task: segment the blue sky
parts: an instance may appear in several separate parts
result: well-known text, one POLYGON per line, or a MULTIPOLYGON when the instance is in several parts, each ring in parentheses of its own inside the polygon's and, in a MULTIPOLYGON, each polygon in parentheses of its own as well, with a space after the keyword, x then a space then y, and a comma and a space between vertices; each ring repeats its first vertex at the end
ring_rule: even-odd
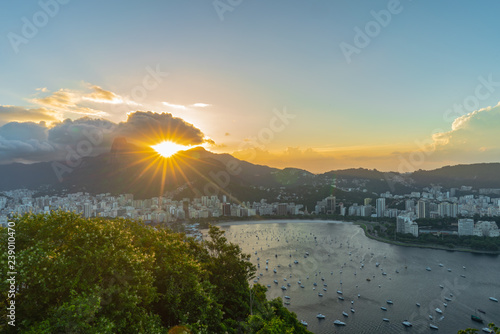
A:
MULTIPOLYGON (((449 140, 435 144, 423 163, 413 163, 415 168, 433 168, 446 164, 497 161, 499 147, 490 145, 495 138, 486 137, 482 143, 452 133, 452 119, 444 119, 446 110, 474 95, 481 78, 500 83, 498 31, 500 27, 497 15, 500 4, 494 1, 471 2, 459 1, 372 1, 363 3, 343 1, 219 1, 231 8, 220 16, 211 1, 72 1, 62 4, 52 1, 60 6, 56 13, 15 51, 9 38, 13 33, 22 37, 23 17, 32 22, 42 7, 38 1, 2 2, 0 39, 0 105, 33 109, 41 106, 38 100, 60 90, 84 95, 94 85, 130 100, 126 107, 110 109, 108 104, 92 107, 103 112, 87 116, 104 118, 116 123, 127 121, 127 111, 140 110, 171 113, 194 125, 215 142, 210 150, 238 154, 242 147, 258 149, 253 161, 281 167, 288 165, 317 172, 346 167, 362 167, 397 170, 401 161, 420 148, 416 142, 433 142, 432 134, 436 132, 449 140), (372 12, 381 13, 389 8, 398 8, 384 27, 380 26, 366 47, 359 48, 348 62, 340 47, 342 42, 355 46, 356 27, 362 31, 375 19, 372 12), (273 133, 272 139, 244 146, 268 126, 275 110, 285 110, 295 116, 283 130, 273 133), (150 68, 169 73, 143 98, 133 98, 133 90, 142 83, 150 68), (457 137, 473 146, 464 148, 471 153, 457 151, 459 144, 448 139, 457 137), (177 108, 170 105, 189 106, 196 103, 209 104, 204 108, 177 108)), ((496 106, 500 99, 500 87, 493 86, 493 91, 483 89, 477 107, 466 112, 496 106)), ((79 108, 53 110, 46 103, 44 107, 57 121, 85 116, 79 108)), ((498 125, 498 107, 472 115, 468 127, 478 115, 492 120, 481 123, 493 128, 498 125)), ((40 122, 42 118, 21 119, 0 109, 0 125, 10 122, 40 122)), ((468 132, 488 133, 488 129, 466 127, 468 132)), ((56 123, 47 123, 48 129, 56 123)))

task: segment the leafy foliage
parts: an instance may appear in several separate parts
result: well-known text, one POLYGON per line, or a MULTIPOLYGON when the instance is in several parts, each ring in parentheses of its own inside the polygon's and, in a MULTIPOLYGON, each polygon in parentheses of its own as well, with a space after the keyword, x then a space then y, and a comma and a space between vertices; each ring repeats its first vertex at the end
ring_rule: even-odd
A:
MULTIPOLYGON (((259 329, 268 328, 263 333, 270 333, 273 328, 284 329, 283 334, 295 327, 294 318, 288 312, 272 313, 276 305, 270 306, 265 298, 265 287, 250 289, 248 283, 255 270, 238 246, 227 242, 222 231, 215 227, 209 227, 210 240, 200 243, 191 238, 163 229, 154 229, 137 222, 126 220, 84 219, 74 213, 54 212, 50 215, 27 215, 15 218, 16 242, 16 327, 6 325, 6 313, 8 284, 5 270, 1 275, 0 288, 4 301, 0 313, 0 331, 11 333, 167 333, 170 327, 171 332, 219 333, 223 332, 236 333, 248 328, 252 310, 265 315, 266 322, 259 329)), ((7 268, 7 242, 1 242, 0 247, 2 266, 7 268)), ((0 227, 0 240, 7 240, 7 229, 0 227)))

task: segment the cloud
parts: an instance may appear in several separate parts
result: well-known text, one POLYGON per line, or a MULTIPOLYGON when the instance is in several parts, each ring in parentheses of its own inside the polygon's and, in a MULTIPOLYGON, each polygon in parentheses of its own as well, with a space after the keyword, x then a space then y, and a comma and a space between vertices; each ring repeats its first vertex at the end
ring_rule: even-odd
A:
POLYGON ((94 91, 90 93, 83 96, 82 99, 87 100, 94 101, 92 102, 109 103, 114 103, 114 104, 123 102, 123 98, 120 96, 110 91, 105 90, 100 87, 96 85, 94 85, 88 84, 88 87, 94 91))
POLYGON ((13 121, 48 121, 50 122, 58 120, 58 113, 55 112, 49 109, 43 108, 45 107, 31 109, 18 106, 0 105, 0 124, 7 123, 13 121))
POLYGON ((197 103, 190 105, 193 107, 203 108, 211 106, 211 104, 201 103, 197 103))
POLYGON ((32 159, 41 160, 45 160, 55 152, 56 148, 48 142, 47 128, 45 122, 36 123, 32 122, 11 122, 0 127, 0 162, 4 163, 32 161, 32 159))
POLYGON ((183 105, 172 104, 167 102, 162 102, 163 105, 173 108, 177 109, 181 109, 183 110, 187 109, 187 107, 183 105))
POLYGON ((0 164, 15 162, 32 162, 64 160, 69 152, 76 152, 83 156, 95 156, 109 151, 114 139, 119 136, 125 137, 131 141, 144 145, 152 145, 165 140, 170 140, 185 145, 198 145, 206 143, 216 145, 213 140, 206 137, 201 130, 179 118, 174 117, 168 113, 160 113, 137 111, 128 114, 127 120, 118 124, 102 118, 83 117, 75 120, 67 119, 63 121, 54 121, 49 125, 45 122, 10 122, 0 127, 0 164))
POLYGON ((457 118, 452 124, 451 130, 446 132, 437 133, 432 136, 434 148, 434 156, 430 156, 431 159, 450 159, 458 162, 463 161, 471 161, 486 162, 499 161, 498 132, 500 128, 500 103, 493 107, 489 107, 477 110, 457 118))
POLYGON ((179 118, 174 117, 168 113, 157 113, 149 111, 138 111, 129 114, 126 122, 119 123, 117 129, 117 133, 131 139, 141 141, 147 143, 157 143, 166 140, 174 141, 180 144, 189 145, 197 145, 212 141, 205 139, 205 135, 199 129, 179 118))
POLYGON ((110 121, 103 119, 93 119, 88 117, 84 117, 73 121, 69 119, 63 121, 56 124, 48 130, 48 139, 51 143, 63 145, 75 146, 80 142, 86 140, 91 141, 93 146, 100 151, 98 152, 94 152, 94 155, 100 153, 104 150, 109 149, 112 140, 115 136, 114 131, 116 128, 116 124, 110 121))
MULTIPOLYGON (((86 90, 81 90, 61 89, 48 95, 41 97, 36 97, 29 100, 32 104, 55 110, 62 114, 73 113, 71 114, 84 115, 98 117, 104 117, 109 116, 109 112, 104 110, 116 110, 117 106, 110 107, 106 105, 124 105, 122 109, 128 110, 126 105, 130 104, 137 105, 133 101, 129 101, 121 96, 117 94, 102 88, 100 86, 84 83, 86 90)), ((42 92, 48 92, 48 89, 41 89, 42 92)))

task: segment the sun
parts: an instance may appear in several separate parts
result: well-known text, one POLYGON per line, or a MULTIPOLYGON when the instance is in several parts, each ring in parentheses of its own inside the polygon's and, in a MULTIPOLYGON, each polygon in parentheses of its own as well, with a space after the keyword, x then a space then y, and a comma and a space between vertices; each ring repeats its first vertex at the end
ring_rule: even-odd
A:
POLYGON ((189 148, 189 146, 182 145, 169 141, 164 141, 156 145, 151 146, 157 153, 166 158, 173 156, 173 155, 182 150, 190 149, 189 148))

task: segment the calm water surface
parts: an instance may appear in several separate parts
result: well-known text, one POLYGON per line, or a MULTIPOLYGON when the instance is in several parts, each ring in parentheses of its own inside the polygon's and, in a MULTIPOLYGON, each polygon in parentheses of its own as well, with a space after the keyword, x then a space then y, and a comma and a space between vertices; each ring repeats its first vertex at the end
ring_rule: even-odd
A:
POLYGON ((267 221, 221 224, 229 241, 239 244, 244 252, 252 255, 251 260, 257 267, 258 282, 266 286, 270 284, 267 295, 271 298, 288 296, 290 303, 287 307, 308 323, 308 329, 315 333, 455 333, 460 329, 471 327, 480 329, 490 322, 500 323, 500 304, 489 300, 490 295, 500 300, 500 276, 499 257, 495 256, 396 246, 378 242, 367 238, 360 227, 340 222, 296 221, 274 221, 267 221), (484 325, 473 322, 469 316, 477 312, 485 321, 484 325), (338 327, 332 323, 337 319, 346 323, 346 327, 338 327), (414 325, 407 329, 401 324, 406 319, 414 325), (327 318, 320 320, 315 317, 320 312, 327 318), (429 328, 430 323, 440 327, 437 331, 429 328), (436 313, 435 308, 442 309, 442 314, 436 313), (478 313, 476 309, 482 309, 486 314, 478 313), (287 290, 280 289, 289 283, 287 290), (388 318, 390 322, 384 322, 382 318, 388 318), (392 300, 393 304, 388 304, 386 300, 392 300), (347 313, 348 317, 343 316, 342 311, 347 313))

